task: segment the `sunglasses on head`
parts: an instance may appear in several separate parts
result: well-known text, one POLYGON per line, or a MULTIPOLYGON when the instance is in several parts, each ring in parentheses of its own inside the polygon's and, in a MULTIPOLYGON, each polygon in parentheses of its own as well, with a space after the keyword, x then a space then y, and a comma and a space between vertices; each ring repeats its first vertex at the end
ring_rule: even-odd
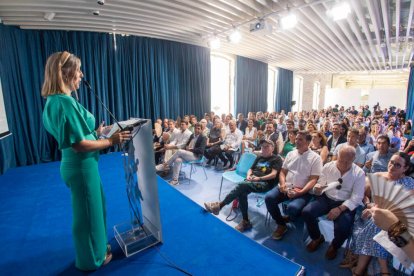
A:
POLYGON ((343 182, 342 178, 339 178, 338 181, 339 185, 336 186, 336 189, 339 190, 342 188, 342 184, 343 182))

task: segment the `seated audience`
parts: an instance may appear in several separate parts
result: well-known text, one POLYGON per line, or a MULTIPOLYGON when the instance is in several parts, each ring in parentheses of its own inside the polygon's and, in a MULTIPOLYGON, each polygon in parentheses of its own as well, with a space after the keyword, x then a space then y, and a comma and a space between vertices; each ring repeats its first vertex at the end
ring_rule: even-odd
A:
POLYGON ((244 153, 246 148, 252 148, 254 149, 256 145, 257 133, 257 129, 253 126, 254 124, 253 120, 250 119, 249 118, 247 127, 245 129, 245 133, 242 140, 242 153, 244 153))
POLYGON ((322 130, 323 132, 325 136, 325 137, 329 138, 332 134, 331 129, 331 124, 329 120, 325 120, 322 126, 321 132, 322 130))
POLYGON ((210 132, 210 130, 207 126, 207 121, 206 119, 202 119, 201 121, 200 119, 200 123, 202 128, 202 134, 206 137, 208 137, 210 132))
MULTIPOLYGON (((288 139, 287 133, 291 130, 295 129, 295 125, 293 120, 289 119, 287 120, 286 121, 286 131, 283 138, 285 138, 282 140, 287 141, 288 139)), ((283 136, 283 133, 282 134, 283 136)))
POLYGON ((371 152, 375 151, 375 149, 373 145, 369 141, 372 139, 369 137, 367 137, 368 131, 368 127, 360 127, 359 130, 359 134, 358 143, 359 145, 366 154, 368 154, 371 152))
POLYGON ((363 169, 367 173, 386 172, 387 170, 388 164, 393 154, 393 153, 389 152, 390 141, 388 136, 386 135, 381 135, 377 137, 377 149, 379 150, 367 154, 366 159, 367 160, 363 169))
POLYGON ((284 146, 281 155, 282 159, 284 160, 288 153, 294 150, 296 147, 295 141, 298 130, 296 129, 292 129, 288 131, 288 139, 284 144, 284 146))
POLYGON ((165 118, 163 121, 162 130, 164 132, 168 131, 169 125, 169 119, 165 118))
POLYGON ((338 153, 341 148, 342 147, 346 145, 353 146, 356 150, 356 156, 354 162, 356 164, 362 168, 363 167, 365 163, 366 155, 364 151, 360 148, 358 144, 359 134, 359 130, 354 128, 352 128, 348 131, 347 138, 347 142, 339 145, 338 144, 334 151, 332 159, 333 161, 337 159, 338 153))
POLYGON ((225 131, 223 130, 221 120, 217 118, 215 120, 213 128, 211 128, 207 141, 206 151, 205 152, 205 156, 207 159, 207 165, 210 165, 216 155, 217 156, 221 151, 220 146, 224 139, 225 135, 225 131))
POLYGON ((389 151, 393 153, 397 152, 400 150, 401 146, 401 136, 399 131, 398 130, 390 129, 390 131, 388 134, 388 136, 390 140, 390 147, 389 151))
POLYGON ((279 131, 275 130, 274 124, 272 123, 268 123, 264 126, 266 127, 264 133, 264 139, 268 139, 273 141, 275 145, 275 152, 273 153, 278 154, 282 151, 283 147, 283 139, 281 134, 279 131))
POLYGON ((188 122, 184 121, 181 121, 180 127, 180 131, 173 135, 171 140, 171 137, 170 139, 170 143, 164 145, 165 150, 164 161, 165 162, 167 162, 175 152, 179 149, 183 149, 186 145, 192 133, 188 130, 188 122))
POLYGON ((211 213, 218 215, 221 209, 226 205, 230 204, 233 200, 238 199, 239 203, 239 207, 242 214, 243 220, 235 227, 238 231, 243 232, 252 228, 252 225, 248 217, 248 206, 247 195, 253 192, 258 193, 267 192, 277 184, 277 177, 282 165, 282 161, 280 156, 274 155, 274 142, 266 139, 260 141, 262 153, 261 156, 258 156, 252 166, 247 173, 246 180, 236 185, 236 187, 227 195, 223 201, 217 202, 204 203, 206 210, 211 213))
POLYGON ((312 139, 312 140, 310 144, 310 149, 320 155, 323 164, 325 164, 327 161, 328 156, 329 152, 327 145, 327 140, 325 136, 322 131, 313 131, 312 133, 311 131, 312 139))
POLYGON ((169 139, 170 141, 174 140, 174 136, 178 134, 179 132, 180 134, 180 130, 175 127, 176 126, 176 122, 173 120, 169 120, 168 125, 168 131, 170 134, 170 139, 169 139))
MULTIPOLYGON (((374 257, 378 259, 379 266, 374 266, 373 274, 390 275, 390 270, 387 263, 387 259, 391 254, 372 238, 382 230, 376 226, 371 218, 367 220, 361 229, 354 229, 358 234, 354 236, 354 246, 353 250, 356 255, 358 255, 358 259, 356 267, 352 270, 354 275, 364 275, 371 260, 374 257)), ((407 176, 411 170, 411 165, 409 156, 401 151, 394 154, 389 162, 387 172, 382 172, 376 173, 383 177, 389 181, 388 185, 401 185, 408 190, 414 190, 414 179, 407 176)), ((369 209, 374 207, 366 200, 367 208, 363 213, 363 218, 369 218, 370 214, 371 214, 369 209)))
POLYGON ((244 120, 244 115, 241 113, 239 113, 237 117, 238 118, 237 123, 237 128, 243 133, 245 133, 245 130, 247 126, 247 123, 245 119, 244 120))
POLYGON ((168 132, 163 132, 162 137, 162 139, 160 139, 160 142, 155 142, 154 145, 155 163, 157 165, 161 162, 162 162, 161 160, 165 152, 165 148, 164 147, 166 143, 167 145, 170 141, 171 134, 168 132))
POLYGON ((377 120, 373 120, 370 127, 371 129, 370 136, 372 139, 372 141, 375 148, 376 146, 376 141, 377 137, 381 134, 381 127, 378 121, 377 120))
POLYGON ((207 160, 212 160, 217 155, 223 163, 223 169, 233 168, 234 162, 234 158, 233 156, 234 152, 238 150, 241 145, 243 135, 240 130, 236 128, 236 122, 233 120, 229 120, 229 131, 227 132, 223 142, 217 150, 217 147, 214 151, 210 150, 206 153, 207 160))
POLYGON ((288 153, 282 167, 279 177, 279 186, 274 188, 266 194, 265 201, 267 209, 272 217, 277 222, 277 229, 272 233, 272 238, 277 240, 281 239, 288 229, 286 225, 287 218, 282 216, 278 204, 285 201, 289 201, 287 208, 288 217, 292 219, 300 215, 303 208, 311 199, 309 192, 316 183, 322 169, 322 162, 319 155, 308 148, 312 138, 310 134, 305 131, 299 131, 295 139, 296 149, 288 153))
POLYGON ((194 134, 191 135, 186 145, 185 149, 180 149, 173 154, 167 161, 162 164, 156 166, 156 171, 162 171, 167 170, 173 163, 173 177, 169 184, 175 185, 179 185, 178 179, 179 173, 181 169, 181 165, 183 161, 192 161, 199 160, 203 155, 206 146, 206 142, 207 138, 203 135, 202 136, 201 124, 197 123, 194 127, 194 134))
POLYGON ((282 134, 283 141, 285 141, 287 138, 287 126, 285 122, 284 123, 284 118, 281 114, 278 119, 277 125, 276 129, 282 134))
POLYGON ((318 217, 322 216, 326 214, 328 219, 334 221, 334 237, 325 255, 326 259, 335 259, 338 250, 351 233, 357 206, 361 204, 364 195, 365 179, 365 175, 361 168, 352 163, 356 156, 355 148, 349 146, 345 146, 340 149, 337 160, 329 163, 324 166, 318 181, 313 190, 316 195, 315 200, 306 205, 302 211, 302 215, 312 241, 307 245, 307 249, 310 253, 316 251, 320 245, 324 242, 324 238, 319 229, 318 224, 318 217), (322 190, 329 184, 338 182, 335 188, 326 191, 322 194, 322 190))
POLYGON ((212 118, 211 117, 209 113, 205 113, 204 118, 207 122, 207 128, 210 130, 213 126, 212 118))
MULTIPOLYGON (((334 123, 332 129, 332 135, 328 138, 327 143, 328 148, 330 153, 330 156, 332 156, 335 149, 337 145, 347 142, 347 141, 346 137, 340 135, 340 124, 338 123, 334 123)), ((329 159, 328 162, 330 161, 329 159)))
POLYGON ((194 133, 194 128, 196 123, 197 125, 197 117, 193 115, 190 116, 190 121, 188 126, 188 130, 192 133, 194 133))

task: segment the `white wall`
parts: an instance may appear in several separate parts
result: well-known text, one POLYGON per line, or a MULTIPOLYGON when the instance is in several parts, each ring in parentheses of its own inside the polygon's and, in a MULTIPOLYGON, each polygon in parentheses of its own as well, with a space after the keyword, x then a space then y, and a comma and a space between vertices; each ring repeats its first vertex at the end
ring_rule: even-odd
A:
POLYGON ((398 108, 405 108, 406 106, 407 92, 405 89, 380 89, 376 88, 378 89, 371 89, 370 91, 370 95, 368 99, 368 105, 371 107, 375 105, 379 102, 381 108, 387 108, 391 106, 394 106, 398 108))
POLYGON ((369 89, 352 89, 336 88, 326 89, 325 96, 325 101, 324 108, 337 104, 346 108, 354 105, 357 109, 360 105, 364 105, 368 104, 371 108, 379 102, 381 108, 387 108, 391 106, 395 106, 398 108, 406 108, 406 89, 400 88, 390 89, 392 88, 386 89, 377 88, 369 89), (368 95, 368 100, 360 98, 364 95, 368 95))
POLYGON ((332 107, 336 105, 337 104, 340 106, 345 106, 343 107, 347 108, 351 106, 356 106, 357 108, 360 104, 361 100, 361 89, 344 89, 334 88, 330 88, 325 90, 325 101, 324 108, 326 108, 330 106, 332 107))

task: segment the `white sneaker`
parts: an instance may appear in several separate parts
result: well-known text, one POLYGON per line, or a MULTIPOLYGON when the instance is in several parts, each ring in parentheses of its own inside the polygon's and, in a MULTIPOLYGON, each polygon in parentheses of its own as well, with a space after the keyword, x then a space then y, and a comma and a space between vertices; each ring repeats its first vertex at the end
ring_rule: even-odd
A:
POLYGON ((179 185, 179 183, 178 179, 172 179, 169 183, 172 185, 177 186, 175 185, 179 185))
POLYGON ((157 172, 161 172, 166 170, 166 166, 163 165, 165 164, 158 164, 160 165, 156 165, 155 168, 157 172))

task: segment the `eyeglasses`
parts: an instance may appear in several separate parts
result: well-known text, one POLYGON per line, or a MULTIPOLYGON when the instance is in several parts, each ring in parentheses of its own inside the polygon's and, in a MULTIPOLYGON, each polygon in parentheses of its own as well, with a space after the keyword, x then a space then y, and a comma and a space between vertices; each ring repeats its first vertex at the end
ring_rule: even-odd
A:
POLYGON ((339 190, 342 188, 342 184, 343 182, 342 178, 339 178, 338 181, 339 185, 336 186, 336 189, 339 190))
POLYGON ((402 168, 402 165, 399 163, 393 160, 391 160, 390 159, 389 164, 393 165, 396 169, 398 169, 402 168))

